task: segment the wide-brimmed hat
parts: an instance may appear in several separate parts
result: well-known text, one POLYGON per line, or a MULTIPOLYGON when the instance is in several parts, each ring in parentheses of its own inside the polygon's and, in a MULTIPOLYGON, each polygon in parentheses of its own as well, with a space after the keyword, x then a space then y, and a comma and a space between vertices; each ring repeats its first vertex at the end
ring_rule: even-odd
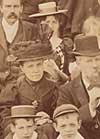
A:
POLYGON ((76 36, 74 43, 75 41, 75 50, 72 52, 71 53, 77 56, 89 56, 90 57, 100 55, 100 48, 98 47, 100 47, 98 43, 98 40, 96 36, 87 36, 81 35, 77 37, 76 36))
POLYGON ((79 111, 77 107, 71 104, 62 104, 62 105, 57 107, 54 112, 53 115, 53 119, 54 119, 62 115, 69 113, 73 113, 74 112, 79 113, 79 111))
POLYGON ((24 41, 14 44, 10 50, 11 55, 12 53, 11 57, 11 61, 14 55, 15 59, 15 60, 20 62, 21 61, 28 61, 32 60, 41 59, 41 58, 43 59, 50 58, 48 57, 52 56, 53 52, 52 46, 50 42, 47 40, 43 42, 41 40, 38 40, 34 41, 24 41))
POLYGON ((47 3, 42 3, 38 5, 39 13, 33 14, 28 17, 40 17, 44 16, 53 15, 64 13, 68 11, 69 10, 59 10, 57 7, 56 2, 45 2, 47 3))
POLYGON ((32 105, 15 105, 17 106, 13 106, 11 109, 11 116, 5 117, 8 118, 36 118, 41 117, 36 115, 36 111, 32 105))

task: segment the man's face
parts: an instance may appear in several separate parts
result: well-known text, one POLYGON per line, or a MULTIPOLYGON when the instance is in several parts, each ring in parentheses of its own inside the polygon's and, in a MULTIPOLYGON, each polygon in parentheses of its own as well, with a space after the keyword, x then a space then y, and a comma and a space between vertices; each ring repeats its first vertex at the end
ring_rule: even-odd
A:
POLYGON ((21 66, 22 71, 23 71, 27 78, 31 81, 35 81, 36 82, 40 80, 43 76, 44 72, 43 64, 43 60, 33 60, 35 61, 30 61, 24 62, 23 66, 21 66))
POLYGON ((1 11, 3 15, 3 16, 8 23, 8 24, 12 25, 13 24, 18 20, 16 19, 19 19, 21 12, 22 14, 22 8, 23 10, 20 0, 2 0, 1 11))
POLYGON ((19 139, 31 139, 31 138, 33 134, 33 132, 35 128, 35 126, 32 118, 28 119, 20 118, 21 119, 16 119, 15 121, 15 125, 12 125, 12 128, 14 132, 18 138, 19 139))
POLYGON ((86 77, 85 78, 88 82, 96 84, 100 83, 100 55, 93 57, 79 56, 77 58, 77 64, 79 65, 80 69, 81 70, 83 75, 85 75, 82 77, 86 77))
POLYGON ((76 135, 78 130, 80 127, 80 122, 78 120, 78 114, 76 113, 68 113, 70 114, 66 114, 57 118, 56 121, 57 119, 56 129, 59 133, 60 132, 61 137, 64 139, 74 139, 76 135))

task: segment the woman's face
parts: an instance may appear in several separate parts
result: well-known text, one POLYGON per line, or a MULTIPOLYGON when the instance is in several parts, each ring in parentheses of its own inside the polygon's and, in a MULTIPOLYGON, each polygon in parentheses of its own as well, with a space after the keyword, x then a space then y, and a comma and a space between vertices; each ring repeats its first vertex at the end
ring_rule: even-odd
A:
POLYGON ((49 16, 47 16, 45 20, 45 21, 51 28, 54 32, 54 34, 59 32, 59 22, 55 16, 53 15, 49 16))

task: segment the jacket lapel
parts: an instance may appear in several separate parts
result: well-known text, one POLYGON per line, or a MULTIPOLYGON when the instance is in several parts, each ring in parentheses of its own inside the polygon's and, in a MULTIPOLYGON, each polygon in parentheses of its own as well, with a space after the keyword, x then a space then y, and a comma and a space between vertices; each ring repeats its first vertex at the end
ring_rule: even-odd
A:
POLYGON ((75 93, 77 94, 75 94, 80 104, 83 105, 87 103, 88 103, 89 99, 89 97, 84 85, 83 85, 82 81, 80 77, 77 77, 75 81, 74 83, 73 81, 73 86, 75 90, 75 93))
POLYGON ((7 44, 6 39, 6 38, 3 28, 1 22, 0 23, 0 44, 4 49, 8 54, 7 44))

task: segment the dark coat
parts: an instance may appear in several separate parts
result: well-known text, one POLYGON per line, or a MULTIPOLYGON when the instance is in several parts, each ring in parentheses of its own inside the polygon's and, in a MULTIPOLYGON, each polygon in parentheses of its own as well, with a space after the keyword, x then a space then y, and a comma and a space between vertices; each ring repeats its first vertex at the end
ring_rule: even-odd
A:
POLYGON ((78 107, 80 111, 80 116, 83 121, 82 125, 82 128, 86 129, 84 133, 82 130, 80 130, 85 138, 88 139, 89 136, 89 139, 99 139, 100 137, 100 126, 97 121, 100 120, 100 114, 99 110, 100 110, 99 108, 98 111, 94 119, 92 118, 89 110, 89 106, 88 101, 89 103, 89 97, 84 85, 82 82, 82 79, 79 77, 78 77, 72 81, 71 82, 66 84, 60 88, 60 92, 58 100, 58 105, 64 104, 66 103, 70 104, 69 103, 74 105, 78 107), (88 138, 87 136, 88 134, 88 138))
MULTIPOLYGON (((45 134, 41 133, 38 133, 38 135, 37 139, 48 139, 48 138, 45 134)), ((9 135, 3 139, 13 139, 13 134, 12 133, 9 133, 9 135)))
MULTIPOLYGON (((12 43, 10 44, 8 44, 6 38, 5 33, 2 26, 1 21, 0 24, 0 47, 1 47, 4 49, 5 54, 2 54, 2 51, 1 51, 0 52, 0 65, 5 65, 3 64, 4 62, 6 66, 6 62, 5 62, 8 55, 10 53, 9 48, 11 48, 11 46, 15 43, 17 43, 21 41, 25 41, 34 40, 37 36, 38 33, 36 32, 38 32, 36 28, 37 27, 32 24, 28 22, 24 21, 20 21, 19 23, 19 27, 16 35, 12 43)), ((15 75, 14 71, 15 72, 18 72, 18 70, 17 68, 13 68, 12 66, 12 70, 15 75), (17 71, 15 71, 16 69, 17 71)), ((0 50, 2 49, 0 48, 0 50)))
POLYGON ((91 15, 96 14, 100 8, 99 3, 98 5, 98 0, 76 0, 74 5, 74 9, 73 13, 72 22, 71 32, 74 33, 80 33, 81 32, 81 28, 83 23, 85 19, 91 15))
MULTIPOLYGON (((39 104, 37 111, 43 111, 47 113, 52 117, 53 112, 56 106, 57 99, 58 97, 58 93, 57 88, 55 83, 45 78, 42 79, 37 83, 32 84, 25 80, 25 77, 24 79, 17 83, 16 84, 16 80, 10 79, 12 80, 6 81, 6 84, 2 87, 1 85, 1 88, 3 88, 0 93, 0 127, 3 129, 4 133, 3 134, 6 135, 9 133, 9 126, 10 120, 6 119, 5 118, 5 117, 10 115, 10 108, 15 105, 21 105, 19 104, 28 105, 32 105, 32 102, 36 100, 39 104)), ((0 132, 2 131, 1 129, 0 132)), ((1 134, 2 136, 2 132, 1 134)))
POLYGON ((48 138, 49 139, 56 139, 58 135, 58 134, 55 129, 53 125, 53 123, 46 123, 37 127, 37 130, 45 134, 48 138))
POLYGON ((1 23, 0 21, 0 44, 4 49, 6 53, 7 55, 8 53, 8 48, 14 44, 15 43, 22 41, 27 41, 32 40, 36 38, 37 34, 36 26, 32 26, 34 25, 30 23, 25 21, 20 21, 18 30, 16 35, 12 43, 10 44, 9 45, 10 46, 8 47, 8 45, 5 34, 1 23))
POLYGON ((18 86, 18 98, 19 104, 28 105, 32 105, 32 102, 37 101, 39 105, 37 109, 37 111, 43 111, 47 113, 51 116, 52 116, 54 109, 55 109, 58 96, 57 88, 54 82, 51 81, 46 79, 44 76, 39 82, 31 84, 30 82, 29 82, 24 78, 18 86))

